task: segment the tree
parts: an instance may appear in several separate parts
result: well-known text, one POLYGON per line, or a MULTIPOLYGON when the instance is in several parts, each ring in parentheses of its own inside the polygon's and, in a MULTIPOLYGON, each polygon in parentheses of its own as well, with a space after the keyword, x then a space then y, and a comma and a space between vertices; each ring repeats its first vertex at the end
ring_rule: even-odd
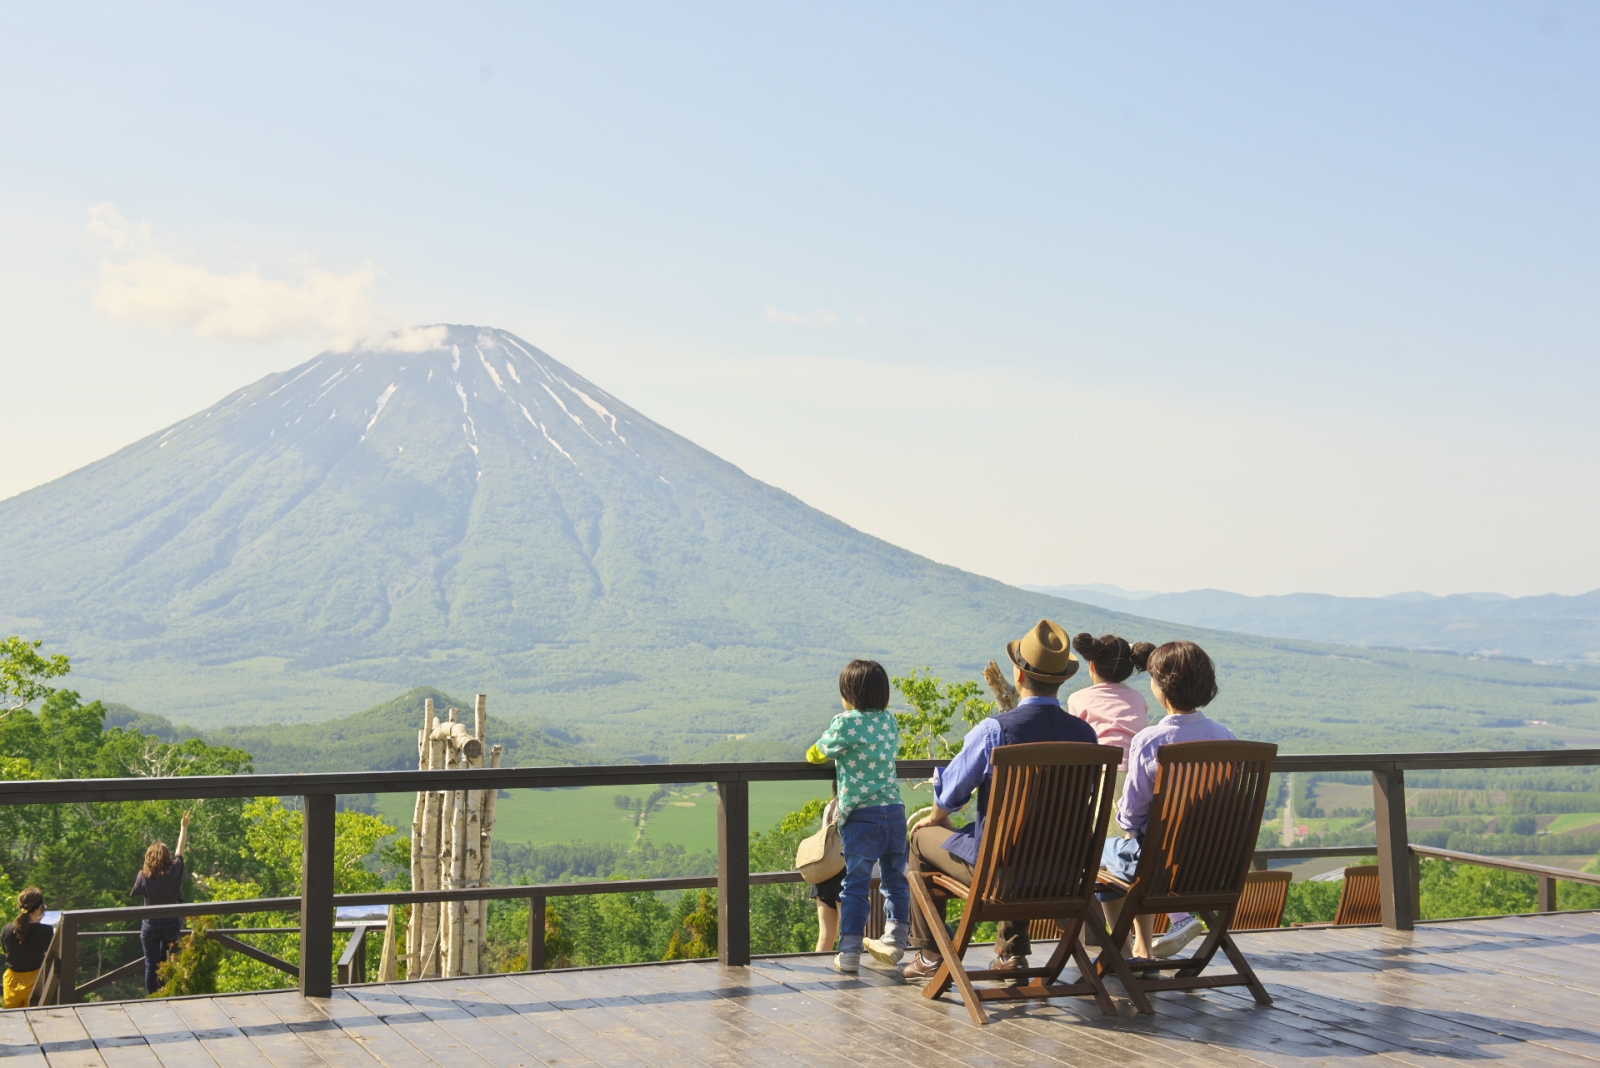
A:
POLYGON ((49 657, 42 656, 37 652, 43 643, 42 639, 30 642, 16 635, 11 635, 0 642, 0 703, 10 705, 0 712, 0 720, 54 693, 55 689, 45 684, 42 680, 64 676, 70 671, 69 658, 64 654, 55 654, 49 657))
POLYGON ((912 712, 895 712, 900 732, 899 759, 943 759, 955 756, 961 749, 963 739, 949 737, 953 723, 958 719, 966 725, 962 733, 993 713, 996 707, 980 696, 982 689, 976 681, 946 684, 925 666, 904 677, 895 677, 891 682, 911 706, 912 712))

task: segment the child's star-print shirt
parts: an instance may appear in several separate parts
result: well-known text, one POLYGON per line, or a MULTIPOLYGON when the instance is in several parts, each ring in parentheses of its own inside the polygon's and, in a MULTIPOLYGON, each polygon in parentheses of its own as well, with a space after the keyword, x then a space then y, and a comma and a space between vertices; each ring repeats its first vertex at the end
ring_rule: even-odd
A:
POLYGON ((835 716, 829 727, 806 755, 811 763, 822 763, 829 758, 835 758, 839 805, 839 819, 841 823, 857 808, 903 804, 895 768, 899 744, 898 724, 894 714, 886 710, 846 710, 835 716))

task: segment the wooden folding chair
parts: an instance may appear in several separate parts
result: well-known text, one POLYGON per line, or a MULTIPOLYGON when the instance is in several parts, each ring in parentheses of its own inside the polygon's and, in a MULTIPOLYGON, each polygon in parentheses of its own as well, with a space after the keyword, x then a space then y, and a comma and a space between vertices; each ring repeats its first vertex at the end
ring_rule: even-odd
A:
POLYGON ((1372 924, 1381 923, 1381 901, 1379 889, 1379 869, 1377 865, 1346 867, 1333 925, 1351 925, 1372 924))
POLYGON ((935 1000, 955 984, 976 1024, 990 1022, 981 1002, 1093 995, 1104 1015, 1116 1015, 1116 1009, 1080 938, 1086 916, 1100 914, 1094 895, 1099 859, 1111 808, 1116 769, 1123 757, 1121 748, 1078 743, 1050 742, 999 746, 992 751, 993 780, 971 885, 937 872, 908 872, 914 906, 921 909, 943 958, 941 966, 922 991, 925 997, 935 1000), (1059 932, 1059 941, 1045 966, 1011 971, 967 970, 962 960, 978 924, 988 921, 1050 922, 1059 932), (943 903, 953 896, 966 903, 953 940, 943 922, 943 903), (977 990, 973 980, 1027 979, 1026 985, 977 990), (1057 982, 1070 956, 1084 977, 1071 985, 1057 982))
POLYGON ((1114 971, 1139 1013, 1155 1011, 1146 992, 1246 985, 1260 1005, 1273 1003, 1228 932, 1237 913, 1257 839, 1276 745, 1231 741, 1180 743, 1163 746, 1157 752, 1158 768, 1139 863, 1132 880, 1127 883, 1102 870, 1098 882, 1125 891, 1121 912, 1109 934, 1098 920, 1090 925, 1091 936, 1103 946, 1095 965, 1102 976, 1114 971), (1207 923, 1208 935, 1190 958, 1129 959, 1122 953, 1137 916, 1188 911, 1207 923), (1220 947, 1235 967, 1234 974, 1201 976, 1220 947), (1137 979, 1134 972, 1177 970, 1171 978, 1137 979))
MULTIPOLYGON (((1293 877, 1289 871, 1252 871, 1247 874, 1237 909, 1229 927, 1229 931, 1273 929, 1281 926, 1286 905, 1287 891, 1293 877)), ((1170 930, 1170 919, 1167 913, 1162 913, 1155 918, 1152 932, 1158 936, 1170 930)))

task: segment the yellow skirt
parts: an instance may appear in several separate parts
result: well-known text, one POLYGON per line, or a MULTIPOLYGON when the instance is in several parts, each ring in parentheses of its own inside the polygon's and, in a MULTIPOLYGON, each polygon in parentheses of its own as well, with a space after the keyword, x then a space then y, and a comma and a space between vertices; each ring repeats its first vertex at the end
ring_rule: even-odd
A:
POLYGON ((39 970, 17 973, 6 967, 3 977, 3 1009, 25 1008, 39 975, 39 970))

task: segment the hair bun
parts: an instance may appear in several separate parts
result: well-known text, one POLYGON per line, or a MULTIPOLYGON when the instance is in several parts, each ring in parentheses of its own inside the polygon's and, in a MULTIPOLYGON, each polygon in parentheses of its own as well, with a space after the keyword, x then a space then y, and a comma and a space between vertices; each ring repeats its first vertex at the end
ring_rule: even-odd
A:
POLYGON ((1088 661, 1093 662, 1103 658, 1105 651, 1099 642, 1089 633, 1084 632, 1076 635, 1072 641, 1072 648, 1088 661))
POLYGON ((1142 672, 1147 670, 1149 657, 1154 651, 1156 647, 1149 642, 1140 642, 1131 645, 1131 657, 1136 670, 1142 672))

